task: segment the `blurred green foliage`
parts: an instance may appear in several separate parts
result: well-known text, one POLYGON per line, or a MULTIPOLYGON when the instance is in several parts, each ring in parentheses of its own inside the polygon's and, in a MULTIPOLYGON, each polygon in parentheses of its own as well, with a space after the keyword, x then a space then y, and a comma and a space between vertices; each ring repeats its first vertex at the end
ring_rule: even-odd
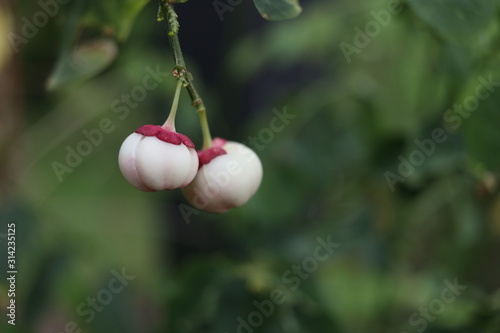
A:
MULTIPOLYGON (((0 322, 1 332, 86 332, 343 332, 500 332, 500 192, 497 185, 500 172, 500 112, 500 85, 492 85, 487 98, 464 117, 453 106, 468 102, 484 79, 500 82, 500 52, 499 9, 496 1, 416 0, 401 3, 397 14, 391 14, 391 1, 325 1, 304 1, 302 15, 292 20, 275 23, 261 21, 255 10, 243 3, 226 14, 222 25, 226 37, 215 80, 203 82, 203 69, 194 56, 187 61, 207 106, 213 135, 251 144, 250 136, 259 141, 254 147, 264 164, 264 178, 260 190, 247 205, 219 216, 198 212, 185 219, 178 207, 185 202, 178 192, 140 193, 123 180, 117 165, 117 151, 127 135, 143 124, 164 122, 176 83, 166 74, 158 78, 159 85, 140 101, 129 104, 122 97, 135 95, 151 71, 169 72, 172 66, 164 25, 156 21, 156 4, 145 1, 89 1, 76 22, 70 17, 82 2, 71 2, 14 57, 24 79, 21 96, 23 122, 12 137, 0 137, 6 172, 2 171, 1 236, 7 233, 7 224, 14 220, 17 232, 17 326, 8 325, 5 315, 0 322), (90 48, 81 71, 49 93, 43 91, 46 80, 64 51, 65 38, 71 46, 106 37, 117 46, 116 59, 99 57, 99 48, 90 48), (91 319, 77 308, 108 288, 113 272, 124 269, 135 278, 91 319), (84 134, 99 129, 103 138, 58 178, 53 162, 67 165, 67 154, 89 139, 84 134), (306 265, 321 240, 329 239, 340 247, 306 273, 293 273, 294 267, 306 265), (444 129, 447 138, 428 155, 414 141, 427 142, 436 129, 444 129), (276 289, 284 292, 284 303, 275 305, 269 317, 254 304, 267 304, 276 289), (276 112, 286 112, 294 116, 282 129, 267 135, 276 112), (407 177, 400 174, 401 159, 414 160, 418 150, 424 158, 407 177), (443 303, 443 292, 449 289, 445 281, 467 286, 452 301, 443 303), (108 134, 100 130, 102 119, 108 119, 113 129, 108 134), (240 318, 247 324, 258 319, 261 312, 262 324, 242 328, 240 318), (340 44, 347 43, 357 50, 347 56, 340 44), (388 184, 387 172, 403 178, 388 184), (232 29, 243 32, 232 39, 227 36, 232 29), (67 33, 73 24, 77 36, 67 33), (429 318, 421 312, 430 307, 429 318)), ((198 119, 186 94, 182 96, 176 128, 201 145, 198 119)), ((22 1, 14 3, 15 22, 40 10, 36 3, 22 1)), ((200 42, 198 36, 182 34, 191 21, 180 16, 182 41, 200 42)), ((6 309, 8 283, 0 281, 0 305, 6 309)), ((2 271, 6 267, 6 240, 0 239, 2 271)), ((185 13, 196 11, 202 1, 190 0, 185 13)), ((219 18, 210 3, 204 15, 219 18)), ((203 56, 211 50, 197 50, 203 56)))

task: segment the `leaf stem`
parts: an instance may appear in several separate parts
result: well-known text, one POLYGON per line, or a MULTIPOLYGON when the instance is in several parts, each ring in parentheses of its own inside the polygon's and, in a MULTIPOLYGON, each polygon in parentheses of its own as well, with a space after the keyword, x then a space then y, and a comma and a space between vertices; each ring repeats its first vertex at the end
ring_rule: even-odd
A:
POLYGON ((184 79, 185 86, 187 90, 193 105, 197 110, 199 115, 203 138, 203 150, 212 147, 212 140, 207 119, 205 106, 203 101, 197 91, 193 82, 194 81, 192 75, 188 72, 182 52, 178 36, 178 33, 180 25, 177 19, 177 15, 174 10, 173 2, 166 0, 160 0, 160 12, 167 25, 169 42, 171 47, 175 63, 173 71, 173 76, 180 79, 184 79))

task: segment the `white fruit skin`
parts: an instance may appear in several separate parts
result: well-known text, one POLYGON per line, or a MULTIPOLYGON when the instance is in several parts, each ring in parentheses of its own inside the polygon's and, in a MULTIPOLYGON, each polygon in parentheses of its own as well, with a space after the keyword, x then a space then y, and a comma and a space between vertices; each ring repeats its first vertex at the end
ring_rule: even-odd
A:
POLYGON ((196 208, 209 212, 216 213, 222 213, 234 207, 238 207, 246 203, 255 193, 258 189, 262 180, 263 170, 261 162, 257 155, 250 149, 242 144, 235 142, 227 142, 222 148, 226 150, 227 154, 219 156, 200 168, 194 180, 186 187, 182 190, 185 196, 196 208))
POLYGON ((133 133, 128 136, 121 146, 119 153, 119 166, 122 173, 126 180, 132 185, 138 189, 144 191, 153 191, 147 187, 141 179, 138 173, 136 166, 136 156, 137 148, 140 142, 144 137, 144 136, 137 133, 133 133))
POLYGON ((199 162, 198 156, 196 150, 192 148, 188 148, 191 158, 191 168, 186 179, 184 183, 180 186, 181 188, 186 186, 190 183, 192 182, 196 175, 198 170, 199 162))
POLYGON ((146 137, 137 133, 132 133, 123 143, 119 153, 119 165, 122 173, 129 183, 138 189, 144 191, 153 191, 178 188, 186 185, 193 180, 198 166, 198 159, 194 149, 186 147, 184 144, 176 145, 162 141, 155 137, 146 137))

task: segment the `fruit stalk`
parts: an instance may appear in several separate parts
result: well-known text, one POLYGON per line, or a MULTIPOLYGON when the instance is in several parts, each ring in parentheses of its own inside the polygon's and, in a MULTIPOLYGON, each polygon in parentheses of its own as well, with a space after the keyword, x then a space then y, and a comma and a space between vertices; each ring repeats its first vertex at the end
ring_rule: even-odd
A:
POLYGON ((179 78, 175 92, 173 101, 171 109, 168 117, 166 121, 163 125, 162 128, 164 128, 171 131, 176 131, 175 124, 175 120, 180 96, 180 92, 183 84, 183 78, 179 78))

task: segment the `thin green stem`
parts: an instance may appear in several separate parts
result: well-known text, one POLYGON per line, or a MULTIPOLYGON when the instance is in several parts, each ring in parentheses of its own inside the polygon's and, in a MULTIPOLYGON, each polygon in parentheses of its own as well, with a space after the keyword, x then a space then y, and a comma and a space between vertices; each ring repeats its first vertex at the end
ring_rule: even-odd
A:
POLYGON ((168 32, 168 37, 171 47, 175 61, 175 65, 184 68, 186 67, 183 55, 178 36, 178 33, 180 26, 177 19, 177 14, 175 13, 173 5, 164 0, 162 0, 161 6, 163 9, 163 14, 167 24, 168 32))
POLYGON ((179 26, 180 26, 177 20, 177 15, 174 10, 173 3, 166 0, 160 0, 160 12, 167 25, 169 42, 171 47, 175 63, 173 71, 173 76, 177 78, 184 78, 185 85, 193 105, 198 112, 203 136, 203 149, 209 149, 212 145, 212 140, 208 124, 206 113, 206 109, 204 104, 194 85, 192 75, 188 72, 182 52, 178 36, 179 26))
POLYGON ((175 131, 175 120, 179 102, 181 89, 183 84, 183 79, 179 77, 177 84, 171 109, 168 117, 166 121, 163 125, 162 127, 171 131, 175 131))
POLYGON ((213 144, 212 139, 210 132, 207 118, 205 110, 198 110, 202 132, 203 138, 203 145, 202 149, 205 150, 211 148, 213 144))

